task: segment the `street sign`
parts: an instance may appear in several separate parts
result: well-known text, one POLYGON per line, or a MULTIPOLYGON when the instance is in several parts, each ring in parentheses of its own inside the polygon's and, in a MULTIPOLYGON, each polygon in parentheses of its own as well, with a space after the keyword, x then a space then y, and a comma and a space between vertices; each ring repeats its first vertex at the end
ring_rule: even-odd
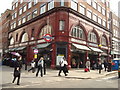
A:
POLYGON ((44 38, 46 42, 48 42, 52 41, 53 37, 49 34, 47 34, 42 37, 44 38))
POLYGON ((37 54, 38 53, 38 49, 34 49, 34 53, 37 54))

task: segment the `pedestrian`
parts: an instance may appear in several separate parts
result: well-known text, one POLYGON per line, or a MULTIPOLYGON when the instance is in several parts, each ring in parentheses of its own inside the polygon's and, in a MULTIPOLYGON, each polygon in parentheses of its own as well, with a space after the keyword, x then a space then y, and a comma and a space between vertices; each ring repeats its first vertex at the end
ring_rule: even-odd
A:
POLYGON ((66 77, 68 72, 67 66, 68 64, 66 59, 65 58, 64 56, 63 59, 62 57, 59 63, 60 64, 60 68, 58 76, 62 76, 60 75, 62 71, 63 71, 63 72, 65 75, 66 77))
POLYGON ((44 58, 43 63, 43 65, 44 75, 46 75, 46 60, 44 58))
POLYGON ((32 73, 36 72, 35 71, 35 63, 34 58, 31 63, 31 67, 28 71, 28 72, 32 70, 32 73))
POLYGON ((108 64, 106 60, 104 60, 104 66, 106 72, 107 70, 108 64))
POLYGON ((36 78, 38 75, 39 71, 41 71, 41 77, 43 77, 43 73, 42 70, 43 66, 43 62, 44 58, 42 57, 41 57, 38 62, 38 67, 37 65, 38 71, 37 69, 36 78))
POLYGON ((21 72, 22 64, 22 60, 21 62, 22 57, 20 57, 22 56, 18 57, 17 61, 15 63, 14 73, 14 77, 12 83, 14 83, 16 79, 17 78, 18 78, 17 81, 17 85, 20 85, 20 80, 21 72))
POLYGON ((86 62, 86 67, 90 73, 90 62, 89 58, 86 62))
POLYGON ((102 66, 102 64, 100 60, 98 64, 99 74, 101 74, 102 66))

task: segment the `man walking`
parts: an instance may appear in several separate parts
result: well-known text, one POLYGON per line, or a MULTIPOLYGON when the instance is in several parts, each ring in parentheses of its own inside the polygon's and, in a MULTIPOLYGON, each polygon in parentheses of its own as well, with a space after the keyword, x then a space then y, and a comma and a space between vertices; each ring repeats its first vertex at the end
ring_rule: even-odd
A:
POLYGON ((43 63, 43 58, 42 56, 38 62, 38 69, 36 75, 37 78, 39 71, 41 71, 41 77, 43 77, 43 71, 42 73, 43 63))
POLYGON ((65 66, 69 64, 67 62, 65 58, 64 56, 63 59, 62 57, 59 63, 60 65, 60 70, 58 76, 62 76, 60 75, 62 70, 65 75, 66 76, 67 76, 66 72, 67 74, 67 70, 64 70, 68 68, 65 66))

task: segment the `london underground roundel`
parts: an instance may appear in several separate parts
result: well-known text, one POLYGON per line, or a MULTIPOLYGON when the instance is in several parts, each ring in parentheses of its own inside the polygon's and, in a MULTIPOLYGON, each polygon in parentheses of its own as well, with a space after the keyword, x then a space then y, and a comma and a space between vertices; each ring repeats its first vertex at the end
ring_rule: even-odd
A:
POLYGON ((46 34, 42 37, 44 38, 46 42, 48 42, 52 41, 52 36, 50 34, 46 34))

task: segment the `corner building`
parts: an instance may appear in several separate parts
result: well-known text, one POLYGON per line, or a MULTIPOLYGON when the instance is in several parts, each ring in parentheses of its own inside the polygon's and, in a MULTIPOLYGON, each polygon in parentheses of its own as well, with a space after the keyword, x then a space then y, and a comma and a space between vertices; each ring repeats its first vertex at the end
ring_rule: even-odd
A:
POLYGON ((109 3, 108 1, 100 0, 88 0, 85 2, 81 0, 68 0, 68 2, 64 2, 64 0, 60 0, 59 2, 52 0, 51 0, 44 2, 39 2, 35 0, 33 1, 35 2, 25 2, 21 1, 12 3, 13 14, 12 15, 11 28, 9 32, 9 41, 10 39, 9 48, 9 52, 14 51, 19 52, 29 63, 34 57, 34 50, 36 47, 39 51, 38 56, 39 59, 39 56, 43 56, 48 60, 47 65, 48 66, 52 68, 54 68, 58 66, 59 65, 59 61, 62 56, 65 56, 68 62, 68 67, 71 68, 76 68, 80 66, 80 62, 81 62, 84 68, 85 64, 85 63, 88 58, 91 60, 91 65, 93 61, 97 62, 101 57, 101 60, 110 60, 109 54, 110 52, 110 39, 111 41, 109 25, 110 24, 106 21, 109 19, 110 8, 109 10, 109 3), (51 34, 53 38, 50 42, 46 42, 43 36, 47 34, 51 34))

